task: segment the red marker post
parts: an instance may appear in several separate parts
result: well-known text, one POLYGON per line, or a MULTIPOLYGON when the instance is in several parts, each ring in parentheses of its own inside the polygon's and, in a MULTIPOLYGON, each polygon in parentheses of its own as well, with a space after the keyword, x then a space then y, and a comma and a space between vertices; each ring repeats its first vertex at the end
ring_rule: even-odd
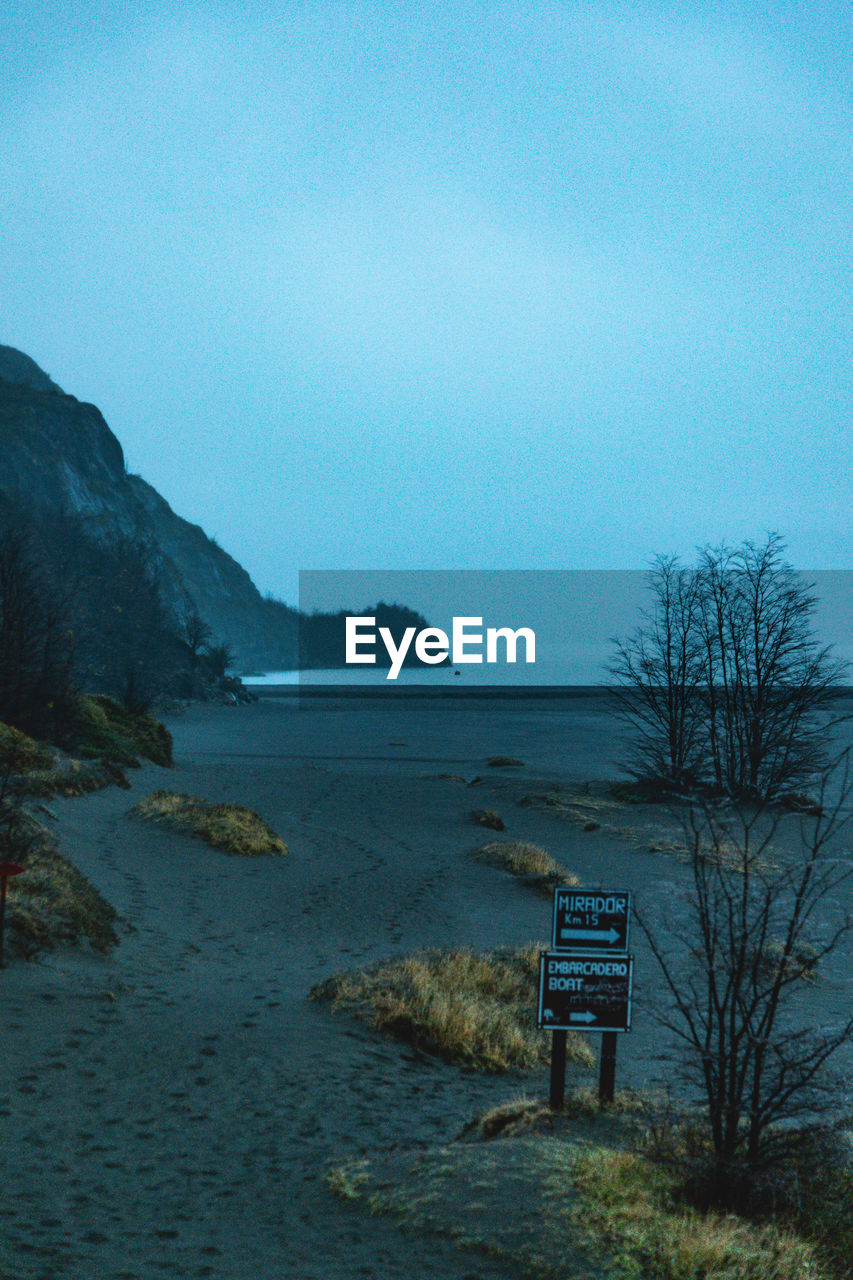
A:
POLYGON ((5 918, 5 908, 8 879, 25 871, 23 866, 10 862, 0 862, 0 968, 4 968, 3 959, 3 945, 5 918))

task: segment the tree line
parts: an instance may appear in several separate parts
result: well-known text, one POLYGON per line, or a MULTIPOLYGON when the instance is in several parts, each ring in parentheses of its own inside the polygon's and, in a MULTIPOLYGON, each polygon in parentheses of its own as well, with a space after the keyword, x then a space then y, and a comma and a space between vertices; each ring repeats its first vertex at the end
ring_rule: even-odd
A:
POLYGON ((102 544, 91 537, 76 517, 46 517, 37 525, 22 511, 7 502, 0 513, 0 720, 37 738, 62 744, 73 738, 78 693, 86 690, 110 695, 132 711, 146 711, 158 696, 197 697, 225 676, 232 657, 226 645, 215 643, 211 632, 189 602, 181 613, 166 605, 158 549, 148 542, 128 537, 102 544))
MULTIPOLYGON (((203 698, 217 690, 247 697, 238 680, 228 674, 235 658, 229 646, 217 638, 190 599, 176 605, 173 590, 166 592, 160 552, 155 544, 132 536, 100 542, 76 516, 43 516, 36 525, 25 510, 7 500, 0 504, 0 720, 40 739, 62 744, 73 740, 77 700, 80 691, 107 694, 135 713, 145 711, 160 697, 203 698)), ((270 638, 280 637, 282 654, 292 650, 291 661, 307 669, 344 665, 344 612, 300 614, 274 599, 263 601, 263 617, 270 638)), ((406 627, 425 628, 427 619, 402 605, 379 603, 371 611, 398 641, 406 627)))

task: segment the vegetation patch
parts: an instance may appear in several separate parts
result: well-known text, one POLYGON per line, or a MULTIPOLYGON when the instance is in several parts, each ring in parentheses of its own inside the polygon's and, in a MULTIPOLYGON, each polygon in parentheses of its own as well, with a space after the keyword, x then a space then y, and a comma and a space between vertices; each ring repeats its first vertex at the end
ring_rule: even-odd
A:
MULTIPOLYGON (((479 953, 464 949, 435 950, 387 962, 366 971, 350 971, 333 977, 311 989, 311 998, 330 1002, 334 1009, 344 1009, 369 1022, 372 1026, 420 1049, 461 1065, 489 1072, 531 1069, 549 1060, 549 1036, 536 1028, 534 1014, 539 964, 539 946, 533 946, 510 952, 479 953)), ((570 1060, 591 1068, 594 1056, 585 1040, 569 1032, 567 1048, 570 1060)))
POLYGON ((18 780, 16 788, 22 796, 48 798, 55 795, 78 796, 99 790, 113 784, 127 789, 131 786, 120 766, 106 760, 94 764, 72 759, 61 759, 48 769, 33 770, 18 780))
POLYGON ((754 1224, 734 1215, 700 1211, 684 1203, 677 1177, 629 1147, 637 1133, 636 1099, 629 1100, 623 1117, 597 1112, 608 1133, 605 1142, 590 1137, 596 1110, 583 1101, 555 1117, 541 1101, 521 1098, 493 1109, 466 1130, 463 1140, 442 1147, 366 1155, 336 1165, 326 1177, 332 1192, 373 1212, 395 1214, 408 1229, 451 1237, 460 1247, 504 1259, 513 1270, 556 1280, 586 1280, 593 1275, 615 1280, 827 1280, 847 1273, 830 1269, 814 1245, 780 1222, 754 1224))
POLYGON ((164 725, 148 714, 132 712, 113 699, 103 695, 89 695, 80 698, 77 705, 76 734, 80 753, 91 758, 103 758, 126 767, 138 767, 140 757, 162 766, 171 767, 173 763, 171 735, 164 725))
POLYGON ((505 825, 500 815, 495 810, 474 810, 471 815, 472 820, 478 824, 489 829, 501 831, 505 829, 505 825))
POLYGON ((647 803, 638 794, 629 800, 621 788, 630 784, 588 783, 578 790, 552 789, 546 792, 521 795, 517 802, 520 807, 536 809, 585 832, 601 831, 639 849, 683 856, 686 851, 683 825, 667 806, 647 803))
POLYGON ((546 896, 550 896, 556 887, 578 887, 581 883, 577 876, 560 865, 543 849, 535 844, 517 841, 507 840, 490 842, 473 851, 473 856, 478 860, 506 871, 530 884, 546 896))
POLYGON ((659 1280, 725 1280, 818 1280, 829 1275, 820 1265, 815 1248, 788 1229, 770 1222, 759 1226, 731 1214, 703 1213, 682 1203, 676 1178, 635 1153, 593 1146, 576 1152, 570 1178, 581 1200, 568 1211, 569 1223, 599 1253, 611 1276, 630 1280, 643 1275, 659 1280))
POLYGON ((0 814, 9 804, 18 805, 24 797, 46 798, 55 795, 75 796, 91 792, 112 784, 128 787, 127 779, 119 766, 105 759, 97 763, 85 762, 68 757, 56 748, 37 742, 12 726, 0 722, 0 814))
POLYGON ((37 770, 49 769, 55 764, 56 753, 47 747, 36 742, 32 738, 10 725, 0 722, 0 773, 22 774, 37 770))
POLYGON ((228 853, 246 856, 269 854, 288 854, 287 845, 254 811, 237 804, 227 803, 214 804, 190 795, 158 790, 135 805, 130 812, 135 817, 164 823, 174 829, 195 835, 213 847, 228 853))
POLYGON ((685 797, 683 791, 677 791, 664 779, 647 777, 629 780, 620 780, 608 785, 607 794, 619 803, 632 805, 649 804, 678 804, 684 802, 685 797))
POLYGON ((85 938, 97 952, 107 953, 118 941, 115 929, 118 914, 76 867, 59 853, 49 832, 27 814, 27 820, 33 827, 32 840, 24 862, 25 871, 8 882, 7 916, 8 938, 11 951, 28 959, 42 949, 52 948, 62 943, 78 943, 85 938))
POLYGON ((516 767, 523 766, 524 762, 516 758, 507 756, 496 755, 487 758, 487 764, 493 768, 516 767))

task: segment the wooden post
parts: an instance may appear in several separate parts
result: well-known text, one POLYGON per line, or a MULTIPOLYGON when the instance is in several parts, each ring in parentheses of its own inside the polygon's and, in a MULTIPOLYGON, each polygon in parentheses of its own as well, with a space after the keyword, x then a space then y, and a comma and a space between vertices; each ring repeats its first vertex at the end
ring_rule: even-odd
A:
POLYGON ((600 1062, 599 1099, 600 1104, 614 1101, 615 1079, 616 1051, 618 1032, 602 1032, 602 1038, 600 1062))
POLYGON ((565 1086, 566 1046, 567 1034, 566 1030, 555 1030, 552 1034, 552 1042, 550 1088, 550 1109, 555 1111, 561 1110, 564 1102, 565 1086))

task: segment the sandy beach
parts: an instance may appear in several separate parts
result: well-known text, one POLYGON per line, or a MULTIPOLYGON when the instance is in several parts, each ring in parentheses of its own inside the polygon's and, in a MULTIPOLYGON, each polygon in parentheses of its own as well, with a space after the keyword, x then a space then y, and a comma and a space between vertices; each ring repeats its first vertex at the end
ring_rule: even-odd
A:
MULTIPOLYGON (((565 821, 518 798, 618 777, 618 729, 600 696, 550 700, 264 699, 248 707, 194 706, 167 721, 175 739, 175 770, 147 766, 132 775, 132 788, 50 803, 62 848, 121 913, 121 943, 109 960, 64 949, 32 963, 12 962, 0 976, 4 1036, 0 1078, 4 1186, 0 1274, 25 1280, 145 1280, 161 1276, 248 1280, 421 1277, 448 1280, 508 1280, 506 1265, 461 1250, 437 1236, 406 1234, 391 1218, 371 1217, 334 1199, 323 1179, 331 1161, 362 1152, 449 1142, 474 1113, 520 1092, 547 1094, 547 1072, 489 1077, 439 1062, 307 999, 311 986, 334 973, 429 946, 505 947, 549 939, 550 904, 511 877, 468 856, 484 835, 469 819, 472 808, 500 810, 510 836, 539 843, 587 884, 630 889, 666 899, 683 877, 683 867, 643 829, 617 831, 605 813, 595 831, 565 821), (159 786, 251 806, 286 840, 286 858, 238 859, 126 815, 136 801, 159 786), (503 752, 525 762, 512 770, 488 769, 487 758, 503 752)), ((638 969, 634 1029, 620 1040, 617 1084, 648 1085, 672 1075, 647 1008, 657 977, 638 930, 631 941, 638 969)), ((828 1009, 850 1002, 850 950, 844 947, 821 978, 821 1000, 828 1009)))

